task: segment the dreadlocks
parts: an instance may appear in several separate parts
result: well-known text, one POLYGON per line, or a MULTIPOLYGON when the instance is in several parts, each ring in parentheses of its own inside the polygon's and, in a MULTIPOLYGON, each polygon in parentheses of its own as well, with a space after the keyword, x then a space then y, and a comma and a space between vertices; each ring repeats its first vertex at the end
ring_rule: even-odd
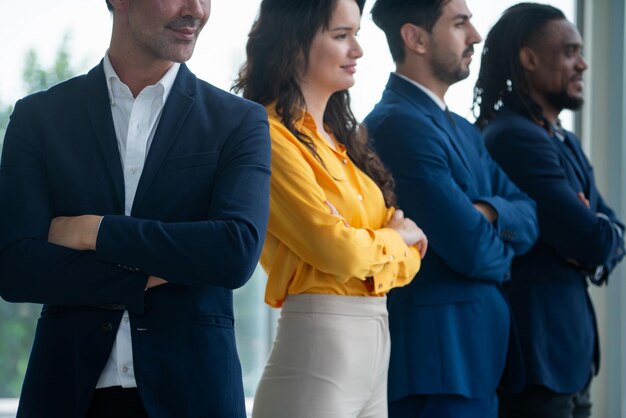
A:
POLYGON ((532 47, 540 37, 544 35, 547 24, 552 20, 565 19, 563 12, 551 6, 533 3, 521 3, 508 8, 490 31, 485 42, 479 75, 474 89, 473 110, 479 109, 476 123, 479 128, 484 128, 502 106, 506 106, 522 113, 541 124, 548 130, 550 125, 543 116, 541 107, 530 97, 528 84, 519 57, 520 50, 524 47, 532 47))

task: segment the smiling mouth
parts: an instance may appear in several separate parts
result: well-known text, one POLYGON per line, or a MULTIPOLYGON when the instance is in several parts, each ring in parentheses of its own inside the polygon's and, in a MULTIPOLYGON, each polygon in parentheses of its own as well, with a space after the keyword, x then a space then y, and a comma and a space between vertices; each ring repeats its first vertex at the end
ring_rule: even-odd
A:
POLYGON ((173 27, 169 26, 168 29, 170 29, 176 36, 178 38, 182 40, 192 41, 195 39, 197 32, 197 28, 193 27, 173 27))
POLYGON ((341 68, 353 74, 356 72, 356 64, 351 65, 341 66, 341 68))

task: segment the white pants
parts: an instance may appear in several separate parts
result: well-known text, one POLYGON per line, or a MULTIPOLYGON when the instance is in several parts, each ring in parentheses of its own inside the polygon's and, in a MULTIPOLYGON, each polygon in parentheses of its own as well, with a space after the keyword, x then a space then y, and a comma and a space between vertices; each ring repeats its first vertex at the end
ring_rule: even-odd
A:
POLYGON ((256 418, 387 418, 387 375, 390 351, 390 345, 386 297, 360 297, 312 294, 289 295, 284 304, 279 321, 277 335, 255 397, 252 416, 256 418))

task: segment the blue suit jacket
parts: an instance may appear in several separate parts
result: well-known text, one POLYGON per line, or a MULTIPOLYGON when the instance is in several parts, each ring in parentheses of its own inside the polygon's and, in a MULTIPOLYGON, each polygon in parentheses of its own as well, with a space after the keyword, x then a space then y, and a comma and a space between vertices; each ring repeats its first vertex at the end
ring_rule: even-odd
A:
POLYGON ((137 190, 131 216, 124 216, 124 181, 102 64, 86 74, 17 102, 6 135, 0 173, 0 293, 7 301, 43 303, 17 415, 24 417, 83 417, 98 379, 110 353, 124 308, 130 312, 135 374, 141 398, 150 417, 245 417, 241 372, 235 344, 233 324, 232 289, 244 285, 255 268, 266 231, 269 203, 270 145, 266 113, 262 107, 219 90, 196 78, 183 64, 162 113, 137 190), (76 251, 46 242, 51 218, 83 214, 104 215, 97 241, 97 251, 76 251), (170 283, 143 292, 148 274, 166 278, 170 283))
POLYGON ((592 169, 574 134, 566 131, 566 142, 550 136, 546 131, 523 115, 504 109, 489 123, 484 132, 488 148, 494 158, 518 186, 536 200, 540 231, 540 237, 533 249, 513 262, 510 293, 514 316, 519 327, 526 373, 523 381, 525 385, 542 384, 560 393, 571 393, 581 390, 590 379, 593 363, 598 368, 599 354, 594 311, 587 291, 588 283, 586 277, 599 266, 604 266, 603 279, 624 255, 623 226, 605 203, 596 187, 592 169), (588 209, 577 197, 576 192, 583 192, 591 205, 588 209), (575 260, 579 267, 567 260, 575 260))
POLYGON ((382 98, 365 121, 378 153, 395 177, 400 208, 424 230, 429 240, 429 249, 420 272, 409 286, 391 292, 388 300, 392 344, 389 377, 389 401, 413 394, 457 394, 473 397, 492 396, 503 373, 509 340, 510 325, 509 309, 500 284, 509 278, 509 268, 513 256, 527 251, 538 235, 534 203, 518 189, 489 157, 478 130, 461 117, 453 115, 453 123, 432 99, 412 84, 392 74, 382 98), (493 225, 471 205, 479 201, 489 203, 498 212, 498 221, 493 225))

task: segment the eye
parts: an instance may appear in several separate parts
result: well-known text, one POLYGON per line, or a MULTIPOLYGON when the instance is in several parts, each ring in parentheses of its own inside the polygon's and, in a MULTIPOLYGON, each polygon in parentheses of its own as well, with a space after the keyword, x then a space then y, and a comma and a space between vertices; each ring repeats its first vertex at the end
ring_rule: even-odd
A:
POLYGON ((337 39, 341 39, 340 40, 348 38, 347 37, 347 33, 342 33, 337 35, 333 38, 337 39))
POLYGON ((582 55, 582 49, 581 47, 572 45, 573 46, 568 46, 565 50, 565 56, 569 58, 573 57, 578 54, 582 55))

